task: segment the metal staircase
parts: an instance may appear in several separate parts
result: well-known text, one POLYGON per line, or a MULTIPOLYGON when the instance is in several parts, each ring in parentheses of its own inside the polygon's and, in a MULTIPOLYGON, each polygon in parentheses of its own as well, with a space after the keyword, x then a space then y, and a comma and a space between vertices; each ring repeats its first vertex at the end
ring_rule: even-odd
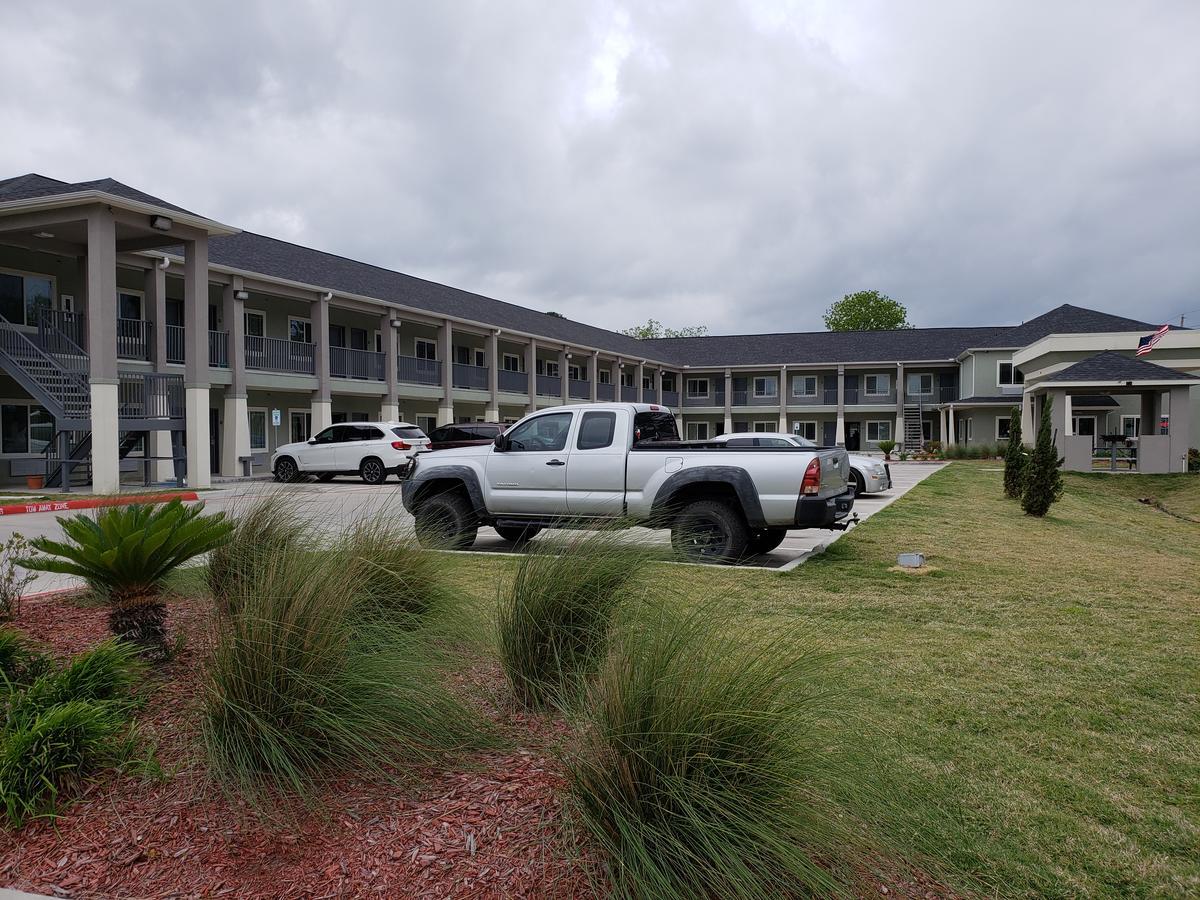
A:
MULTIPOLYGON (((46 476, 45 487, 63 487, 64 469, 70 469, 67 487, 91 483, 91 463, 90 458, 92 438, 92 431, 59 431, 44 452, 46 476), (75 465, 63 466, 61 452, 64 439, 67 450, 66 459, 76 461, 75 465)), ((117 458, 125 459, 142 440, 146 432, 129 432, 122 434, 117 458)))
MULTIPOLYGON (((67 363, 42 348, 28 334, 0 315, 0 362, 8 373, 55 418, 58 428, 90 428, 90 387, 85 368, 67 363)), ((86 368, 86 355, 81 359, 86 368)))
POLYGON ((922 404, 905 404, 903 422, 904 429, 902 446, 905 450, 914 451, 922 448, 924 444, 923 433, 923 413, 922 404))

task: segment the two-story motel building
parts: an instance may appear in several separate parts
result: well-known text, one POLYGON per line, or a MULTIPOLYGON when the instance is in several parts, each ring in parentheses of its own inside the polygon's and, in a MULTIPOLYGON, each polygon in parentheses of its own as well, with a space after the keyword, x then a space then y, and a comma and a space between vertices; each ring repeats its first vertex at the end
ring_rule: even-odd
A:
POLYGON ((192 487, 265 466, 273 448, 343 420, 407 420, 426 428, 461 421, 511 421, 545 405, 614 399, 663 403, 675 411, 685 436, 698 439, 729 431, 786 431, 864 451, 889 438, 911 449, 929 441, 990 444, 1005 440, 1013 406, 1021 406, 1027 437, 1040 399, 1053 396, 1057 438, 1071 468, 1091 468, 1091 449, 1107 434, 1134 438, 1142 471, 1181 471, 1188 447, 1200 444, 1200 332, 1173 329, 1148 357, 1134 358, 1137 342, 1154 324, 1065 304, 1018 326, 925 328, 875 332, 737 335, 639 341, 622 334, 231 227, 109 179, 72 184, 33 174, 0 181, 0 481, 47 474, 47 487, 90 480, 94 491, 112 492, 150 468, 153 479, 173 478, 178 464, 192 487))

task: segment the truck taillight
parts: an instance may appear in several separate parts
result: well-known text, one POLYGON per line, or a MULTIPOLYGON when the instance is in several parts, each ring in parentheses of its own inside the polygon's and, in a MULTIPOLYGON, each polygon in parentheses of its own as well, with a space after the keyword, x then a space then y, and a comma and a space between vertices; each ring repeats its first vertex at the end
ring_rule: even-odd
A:
POLYGON ((392 448, 396 450, 407 450, 411 449, 411 445, 404 441, 397 440, 390 443, 392 448))
POLYGON ((819 458, 815 457, 809 462, 804 474, 801 486, 801 494, 811 495, 815 495, 819 493, 821 477, 821 468, 819 458))

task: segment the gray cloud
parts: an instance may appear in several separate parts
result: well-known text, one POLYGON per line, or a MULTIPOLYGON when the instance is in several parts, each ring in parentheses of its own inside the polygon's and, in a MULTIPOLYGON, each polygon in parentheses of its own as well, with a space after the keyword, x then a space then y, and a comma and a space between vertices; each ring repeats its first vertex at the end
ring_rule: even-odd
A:
POLYGON ((0 175, 34 171, 70 180, 112 176, 223 221, 617 329, 653 316, 676 325, 703 321, 719 332, 818 328, 824 306, 846 291, 874 286, 905 302, 919 325, 1014 322, 1065 301, 1158 320, 1200 307, 1200 56, 1194 53, 1200 10, 1196 3, 978 3, 590 2, 310 3, 245 1, 219 4, 5 4, 0 18, 11 52, 0 58, 0 108, 8 137, 0 148, 0 175))

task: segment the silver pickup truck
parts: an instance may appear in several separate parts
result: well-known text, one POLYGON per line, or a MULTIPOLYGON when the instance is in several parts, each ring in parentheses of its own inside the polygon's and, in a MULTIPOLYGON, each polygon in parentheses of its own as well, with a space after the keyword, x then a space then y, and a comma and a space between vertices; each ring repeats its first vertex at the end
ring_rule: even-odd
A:
POLYGON ((504 539, 523 544, 545 527, 581 527, 604 521, 671 529, 673 546, 684 558, 729 563, 776 548, 791 528, 843 529, 854 504, 847 454, 839 448, 767 447, 733 448, 713 443, 680 441, 672 412, 654 404, 598 403, 554 407, 528 415, 487 445, 420 453, 414 457, 402 490, 404 507, 415 516, 417 538, 423 545, 463 550, 473 543, 480 525, 492 525, 504 539))

